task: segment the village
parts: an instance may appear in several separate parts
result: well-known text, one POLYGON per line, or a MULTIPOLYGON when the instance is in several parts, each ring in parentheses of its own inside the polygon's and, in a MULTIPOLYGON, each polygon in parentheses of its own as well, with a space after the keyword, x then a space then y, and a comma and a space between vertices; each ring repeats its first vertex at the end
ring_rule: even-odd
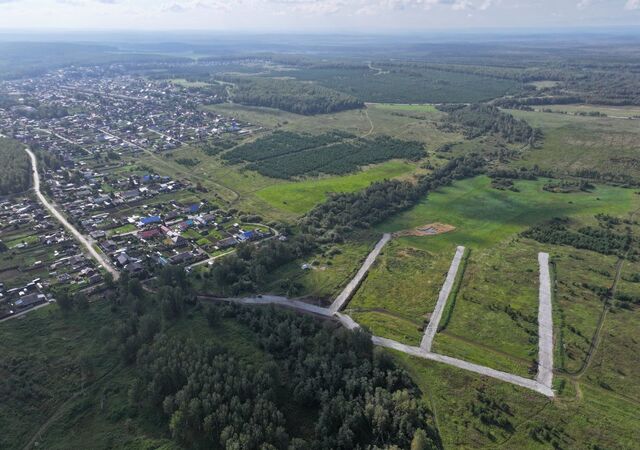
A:
MULTIPOLYGON (((194 265, 209 264, 241 243, 259 241, 276 235, 276 231, 232 209, 227 211, 208 201, 211 197, 187 179, 161 174, 139 162, 139 155, 163 155, 182 145, 215 143, 220 140, 236 138, 255 131, 251 126, 198 108, 201 104, 217 101, 201 92, 194 92, 175 84, 122 75, 105 76, 105 72, 118 72, 116 67, 104 68, 71 68, 55 71, 37 78, 0 82, 0 133, 22 142, 38 154, 42 192, 94 248, 102 252, 115 270, 143 279, 153 277, 157 270, 167 265, 178 265, 189 271, 194 265)), ((0 283, 0 316, 11 316, 54 300, 54 293, 60 288, 76 291, 103 283, 107 272, 83 252, 75 239, 33 198, 14 196, 0 202, 0 225, 2 244, 0 283)))
POLYGON ((62 286, 73 292, 98 284, 103 281, 103 277, 93 260, 85 256, 76 242, 42 207, 39 203, 28 197, 19 197, 9 201, 0 201, 0 229, 2 236, 0 243, 0 268, 2 275, 0 282, 0 319, 7 317, 55 300, 51 287, 62 286))

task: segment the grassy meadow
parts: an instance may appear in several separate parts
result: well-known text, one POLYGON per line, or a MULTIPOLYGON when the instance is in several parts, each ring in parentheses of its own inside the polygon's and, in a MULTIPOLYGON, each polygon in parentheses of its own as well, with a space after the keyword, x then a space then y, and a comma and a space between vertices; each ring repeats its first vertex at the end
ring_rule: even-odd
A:
POLYGON ((530 376, 537 353, 538 272, 537 252, 548 251, 557 264, 559 316, 556 325, 560 324, 560 313, 564 316, 566 351, 570 355, 569 367, 580 365, 588 349, 588 341, 594 332, 601 301, 580 284, 589 277, 605 286, 612 283, 616 258, 567 247, 544 245, 519 237, 520 233, 535 224, 557 217, 569 216, 578 223, 594 225, 597 212, 623 217, 640 206, 640 198, 633 190, 600 185, 593 191, 567 194, 550 193, 542 189, 547 180, 516 181, 517 192, 492 189, 489 178, 481 176, 458 182, 431 194, 417 206, 378 226, 378 232, 407 230, 426 223, 440 222, 455 226, 456 230, 437 236, 396 238, 389 244, 348 306, 354 317, 377 334, 412 344, 419 343, 425 318, 431 312, 457 245, 464 245, 471 251, 447 328, 435 338, 434 350, 499 369, 530 376), (593 266, 608 276, 592 276, 593 266))

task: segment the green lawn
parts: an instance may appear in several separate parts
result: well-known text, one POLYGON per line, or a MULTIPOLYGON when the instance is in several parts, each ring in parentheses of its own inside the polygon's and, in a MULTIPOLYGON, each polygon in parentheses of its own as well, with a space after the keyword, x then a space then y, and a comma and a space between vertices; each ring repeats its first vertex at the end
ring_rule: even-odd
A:
POLYGON ((257 191, 256 195, 273 207, 296 214, 304 214, 317 204, 325 201, 329 193, 348 192, 353 192, 364 188, 373 182, 397 177, 408 173, 415 169, 414 165, 400 161, 389 161, 366 169, 351 175, 330 177, 317 179, 310 179, 298 182, 287 182, 273 185, 257 191))
POLYGON ((490 178, 483 176, 474 178, 457 182, 452 186, 443 188, 429 195, 415 207, 376 227, 380 232, 405 230, 428 223, 439 222, 450 224, 456 227, 455 231, 428 239, 430 250, 443 250, 450 249, 452 245, 463 245, 476 249, 488 248, 524 230, 534 224, 559 216, 592 216, 597 213, 604 212, 614 215, 624 215, 636 205, 640 205, 640 198, 634 190, 600 185, 591 193, 558 194, 547 192, 541 188, 548 182, 542 178, 535 181, 515 181, 520 192, 502 191, 490 188, 490 178))

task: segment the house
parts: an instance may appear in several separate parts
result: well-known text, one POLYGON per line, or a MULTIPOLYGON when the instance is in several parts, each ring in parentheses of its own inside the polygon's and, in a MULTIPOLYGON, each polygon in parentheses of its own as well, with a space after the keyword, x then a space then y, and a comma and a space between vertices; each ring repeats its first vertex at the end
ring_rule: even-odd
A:
POLYGON ((130 257, 125 253, 124 252, 122 253, 116 257, 116 261, 119 266, 124 267, 129 263, 130 260, 130 257))
POLYGON ((189 219, 180 223, 178 226, 181 231, 186 231, 186 230, 194 225, 194 220, 189 219))
POLYGON ((192 260, 194 255, 190 252, 185 252, 173 256, 169 258, 169 262, 172 264, 181 264, 186 263, 192 260))
POLYGON ((46 303, 46 295, 38 293, 33 293, 24 296, 14 302, 14 306, 18 309, 25 309, 30 308, 42 303, 46 303))
POLYGON ((123 268, 126 270, 131 274, 136 274, 140 273, 144 271, 144 267, 138 262, 132 262, 128 264, 123 268))
POLYGON ((223 249, 227 248, 232 247, 238 244, 238 242, 235 238, 231 237, 220 240, 216 244, 216 245, 219 249, 223 249))
POLYGON ((141 239, 145 240, 149 240, 163 235, 162 229, 158 228, 154 228, 147 230, 138 232, 138 237, 141 239))
POLYGON ((188 241, 183 237, 179 235, 175 235, 171 237, 172 244, 177 247, 182 247, 187 245, 188 241))
POLYGON ((134 189, 132 190, 124 191, 119 193, 120 198, 125 201, 129 201, 137 199, 139 196, 139 191, 138 189, 134 189))
POLYGON ((90 237, 97 240, 102 238, 106 237, 106 235, 105 231, 101 230, 97 230, 90 233, 89 232, 90 237))
POLYGON ((108 240, 101 243, 100 244, 101 247, 105 252, 110 253, 116 250, 117 248, 117 244, 112 240, 108 240))
POLYGON ((145 217, 140 219, 138 223, 138 227, 142 227, 153 224, 159 223, 163 222, 160 216, 148 216, 150 217, 145 217))
POLYGON ((250 241, 256 238, 256 233, 253 231, 244 231, 238 235, 238 240, 241 242, 250 241))

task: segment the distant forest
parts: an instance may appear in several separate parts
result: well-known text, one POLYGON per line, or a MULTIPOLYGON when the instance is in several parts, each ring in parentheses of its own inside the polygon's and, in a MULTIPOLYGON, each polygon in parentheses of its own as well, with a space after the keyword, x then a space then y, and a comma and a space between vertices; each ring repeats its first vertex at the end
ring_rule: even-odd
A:
POLYGON ((3 167, 0 171, 0 195, 5 195, 24 191, 29 188, 31 180, 30 165, 28 157, 21 144, 8 139, 0 138, 0 167, 3 167))
POLYGON ((314 84, 297 82, 293 80, 285 80, 266 78, 243 78, 237 77, 225 80, 235 84, 232 97, 233 101, 241 104, 253 106, 270 107, 298 114, 307 115, 322 114, 336 112, 364 107, 364 103, 355 97, 335 90, 314 84))

